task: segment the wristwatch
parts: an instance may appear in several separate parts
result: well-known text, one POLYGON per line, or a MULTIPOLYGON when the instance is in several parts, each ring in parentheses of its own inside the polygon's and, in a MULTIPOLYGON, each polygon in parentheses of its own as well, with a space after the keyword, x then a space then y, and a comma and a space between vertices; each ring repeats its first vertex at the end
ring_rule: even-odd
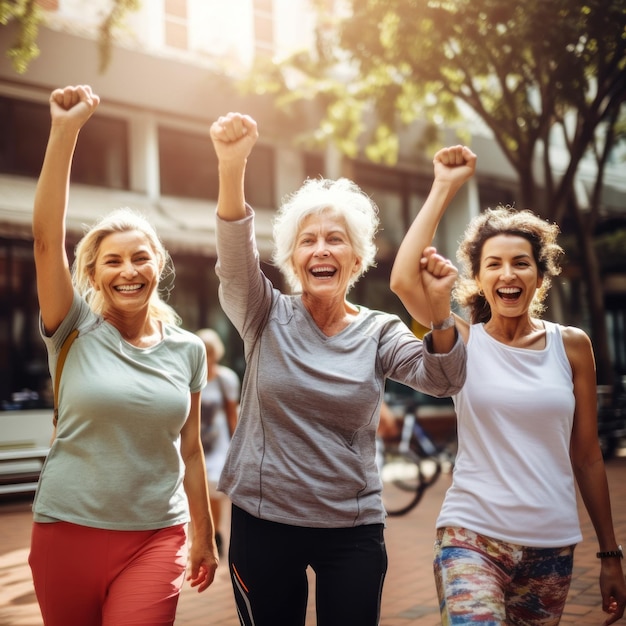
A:
POLYGON ((431 330, 445 330, 450 328, 455 325, 455 317, 451 314, 439 324, 435 324, 431 322, 431 330))
POLYGON ((617 550, 611 551, 597 552, 596 555, 597 558, 605 558, 616 557, 623 558, 623 552, 622 547, 623 546, 619 545, 617 550))

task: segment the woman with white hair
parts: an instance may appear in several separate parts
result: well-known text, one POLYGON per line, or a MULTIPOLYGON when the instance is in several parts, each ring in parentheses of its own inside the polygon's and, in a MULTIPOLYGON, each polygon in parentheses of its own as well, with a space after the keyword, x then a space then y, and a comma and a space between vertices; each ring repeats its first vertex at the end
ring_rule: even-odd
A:
POLYGON ((54 439, 42 472, 33 504, 34 519, 29 559, 36 593, 45 626, 77 626, 173 624, 187 565, 190 584, 202 592, 212 583, 218 560, 209 503, 204 457, 200 441, 200 391, 206 383, 206 354, 200 338, 179 327, 179 317, 159 296, 159 284, 171 261, 152 226, 140 215, 129 209, 115 210, 90 229, 77 245, 72 276, 65 247, 65 222, 71 165, 79 132, 96 109, 100 100, 87 85, 54 90, 50 96, 51 126, 48 144, 35 196, 33 219, 34 251, 42 337, 48 351, 51 373, 61 367, 66 339, 79 331, 68 352, 58 388, 59 407, 54 439), (187 523, 192 521, 193 543, 188 548, 187 523))
POLYGON ((254 233, 254 213, 244 200, 245 163, 258 137, 256 122, 248 116, 232 112, 213 123, 210 134, 218 157, 220 186, 217 213, 218 272, 222 307, 243 338, 247 368, 243 383, 239 419, 219 485, 232 501, 229 565, 240 621, 245 626, 297 626, 305 623, 308 588, 306 569, 310 566, 316 575, 316 605, 318 626, 375 626, 379 622, 383 580, 388 566, 383 531, 386 516, 381 497, 382 485, 376 463, 376 431, 387 377, 434 396, 448 396, 461 388, 465 377, 465 349, 450 321, 450 293, 458 272, 450 263, 423 277, 434 330, 421 342, 397 316, 355 305, 346 298, 349 290, 374 262, 378 218, 375 204, 350 180, 309 180, 280 207, 274 224, 275 260, 294 293, 281 294, 261 271, 254 233))

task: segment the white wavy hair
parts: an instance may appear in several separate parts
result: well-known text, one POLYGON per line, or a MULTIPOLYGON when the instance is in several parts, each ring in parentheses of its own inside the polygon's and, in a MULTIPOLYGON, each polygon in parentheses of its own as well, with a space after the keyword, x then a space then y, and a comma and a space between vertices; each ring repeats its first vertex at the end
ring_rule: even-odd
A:
POLYGON ((348 291, 370 267, 374 266, 377 249, 374 240, 380 224, 378 206, 352 181, 343 177, 336 180, 318 178, 306 180, 298 190, 285 198, 276 215, 273 224, 274 250, 272 259, 274 264, 284 275, 291 289, 295 292, 301 291, 301 284, 293 268, 292 259, 298 235, 303 221, 311 215, 323 213, 329 211, 344 220, 350 242, 360 263, 358 271, 352 275, 348 284, 348 291))

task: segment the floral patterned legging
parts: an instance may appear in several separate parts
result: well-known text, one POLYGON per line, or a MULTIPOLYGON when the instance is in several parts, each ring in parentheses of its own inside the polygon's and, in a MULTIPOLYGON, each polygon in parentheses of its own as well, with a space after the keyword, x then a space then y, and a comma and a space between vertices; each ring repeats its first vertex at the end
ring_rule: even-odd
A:
POLYGON ((553 626, 558 625, 566 600, 572 576, 574 545, 561 548, 532 548, 504 542, 461 528, 440 528, 434 546, 434 570, 443 626, 454 626, 479 624, 483 626, 553 626))

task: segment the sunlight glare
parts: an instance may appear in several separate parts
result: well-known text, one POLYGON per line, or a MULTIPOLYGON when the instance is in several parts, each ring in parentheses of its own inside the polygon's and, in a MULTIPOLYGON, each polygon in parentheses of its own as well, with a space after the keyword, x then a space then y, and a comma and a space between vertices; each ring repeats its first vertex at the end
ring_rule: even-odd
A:
POLYGON ((226 2, 221 1, 197 2, 190 5, 193 9, 193 15, 190 15, 189 24, 190 45, 192 49, 214 56, 225 56, 245 64, 251 59, 254 49, 254 27, 251 14, 246 8, 249 4, 247 0, 230 0, 226 2))

